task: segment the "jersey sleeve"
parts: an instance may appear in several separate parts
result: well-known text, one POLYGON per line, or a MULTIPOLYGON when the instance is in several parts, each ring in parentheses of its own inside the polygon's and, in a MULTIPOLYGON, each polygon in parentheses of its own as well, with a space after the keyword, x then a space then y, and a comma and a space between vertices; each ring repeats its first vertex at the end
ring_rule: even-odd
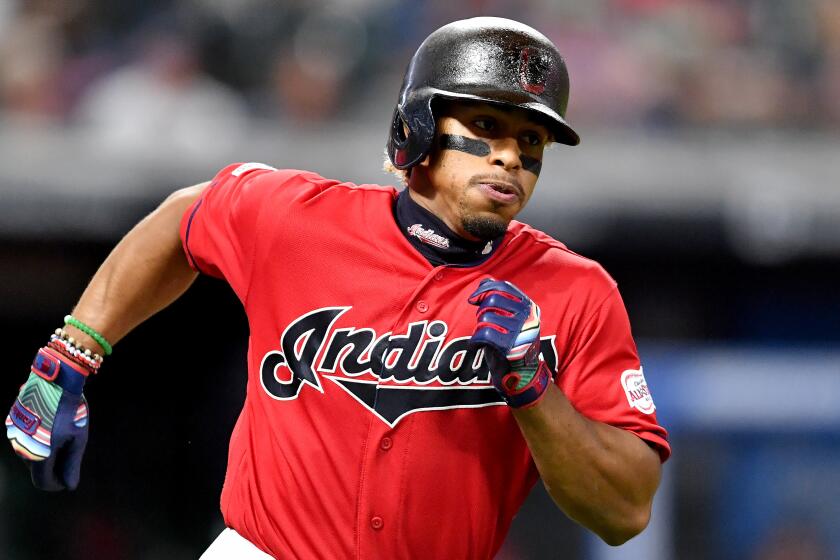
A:
POLYGON ((663 463, 669 457, 671 451, 666 430, 657 421, 653 398, 645 380, 635 343, 632 337, 629 319, 622 299, 615 284, 589 316, 573 338, 564 363, 559 365, 558 385, 577 410, 589 418, 630 431, 648 443, 657 450, 663 463))
MULTIPOLYGON (((198 272, 226 280, 238 295, 244 302, 251 276, 255 252, 262 225, 261 218, 273 191, 281 188, 294 177, 302 173, 296 170, 277 170, 267 165, 253 163, 237 164, 228 165, 218 173, 201 195, 186 211, 181 220, 180 231, 181 240, 190 266, 198 272)), ((274 204, 273 211, 282 216, 282 204, 274 204)))

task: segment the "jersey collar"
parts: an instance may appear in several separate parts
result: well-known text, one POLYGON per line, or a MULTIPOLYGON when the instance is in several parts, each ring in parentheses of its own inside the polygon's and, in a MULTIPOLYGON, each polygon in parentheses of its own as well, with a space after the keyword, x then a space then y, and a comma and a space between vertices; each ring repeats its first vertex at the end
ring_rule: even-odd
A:
POLYGON ((446 265, 455 266, 474 266, 482 263, 492 256, 501 245, 504 235, 489 241, 470 241, 459 236, 435 215, 415 202, 405 188, 398 196, 394 204, 394 216, 401 232, 413 247, 434 266, 446 265))

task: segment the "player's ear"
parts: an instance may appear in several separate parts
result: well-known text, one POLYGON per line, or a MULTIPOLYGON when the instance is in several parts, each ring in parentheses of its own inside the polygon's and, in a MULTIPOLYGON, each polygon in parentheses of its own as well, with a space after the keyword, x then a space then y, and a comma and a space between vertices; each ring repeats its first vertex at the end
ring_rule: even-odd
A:
POLYGON ((433 156, 428 154, 423 160, 408 170, 409 172, 407 178, 407 186, 418 192, 424 192, 428 190, 431 184, 429 176, 429 170, 433 156))
POLYGON ((426 176, 426 173, 430 166, 433 156, 434 158, 433 151, 429 151, 431 152, 422 160, 417 164, 408 170, 409 172, 407 176, 410 182, 413 179, 417 180, 418 179, 426 176))

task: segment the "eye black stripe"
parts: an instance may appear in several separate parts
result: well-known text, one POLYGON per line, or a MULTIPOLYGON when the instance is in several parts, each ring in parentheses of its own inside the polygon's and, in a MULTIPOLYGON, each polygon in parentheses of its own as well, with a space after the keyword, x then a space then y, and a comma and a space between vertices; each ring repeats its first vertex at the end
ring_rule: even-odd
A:
POLYGON ((442 149, 450 149, 464 152, 476 156, 483 157, 489 155, 491 151, 489 144, 481 140, 466 137, 458 135, 442 134, 439 140, 439 147, 442 149))
POLYGON ((540 174, 542 163, 542 161, 536 158, 527 155, 523 153, 520 156, 520 160, 522 163, 524 169, 536 175, 540 174))
MULTIPOLYGON (((491 149, 488 143, 482 140, 467 137, 459 135, 442 134, 439 139, 439 145, 440 149, 450 149, 459 151, 479 157, 485 157, 491 153, 491 149)), ((536 175, 540 175, 542 161, 536 158, 520 153, 520 160, 524 169, 536 175)))

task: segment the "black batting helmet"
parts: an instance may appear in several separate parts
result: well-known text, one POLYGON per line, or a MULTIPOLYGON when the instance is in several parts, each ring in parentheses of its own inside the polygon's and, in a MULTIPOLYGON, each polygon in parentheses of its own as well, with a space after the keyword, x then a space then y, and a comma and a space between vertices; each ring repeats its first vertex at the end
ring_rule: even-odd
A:
POLYGON ((477 100, 508 105, 536 112, 547 122, 557 142, 569 145, 578 145, 580 138, 564 119, 569 93, 569 80, 565 62, 552 42, 533 28, 512 20, 493 17, 477 17, 447 24, 430 34, 419 47, 408 66, 390 128, 387 145, 388 155, 395 168, 408 169, 420 162, 428 154, 436 131, 431 101, 436 98, 477 100))

